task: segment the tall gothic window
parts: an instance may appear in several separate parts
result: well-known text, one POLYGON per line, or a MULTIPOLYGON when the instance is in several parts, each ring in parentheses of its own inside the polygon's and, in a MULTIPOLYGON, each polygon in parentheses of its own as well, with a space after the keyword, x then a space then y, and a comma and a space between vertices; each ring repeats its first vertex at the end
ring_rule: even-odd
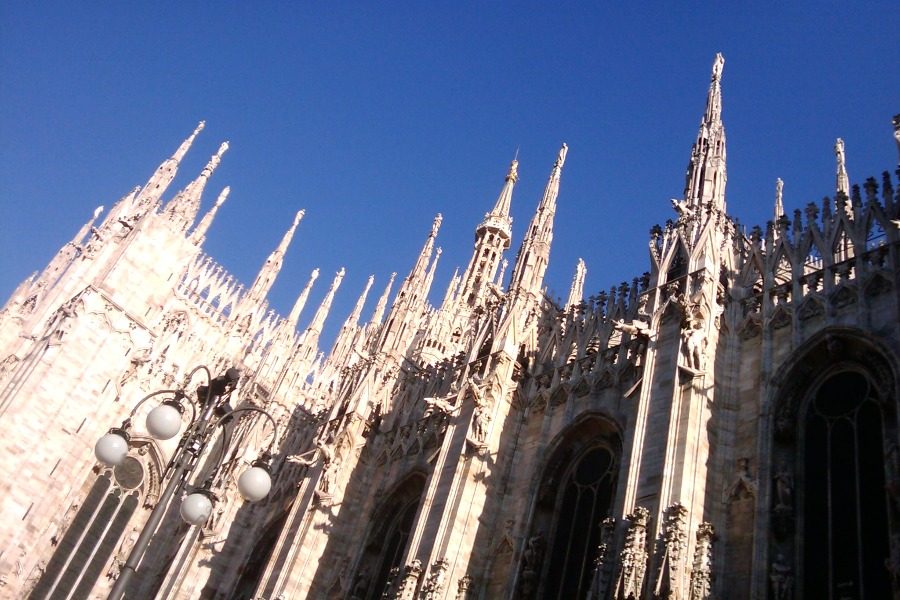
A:
POLYGON ((46 568, 30 594, 30 599, 70 600, 86 600, 99 579, 103 576, 112 578, 118 575, 118 568, 124 560, 134 541, 133 536, 123 537, 129 522, 139 505, 145 478, 145 470, 140 460, 128 455, 122 465, 106 470, 100 474, 71 520, 46 568))
POLYGON ((804 598, 828 599, 857 598, 892 598, 891 586, 885 560, 888 555, 889 528, 887 515, 888 499, 885 490, 885 470, 884 425, 879 401, 868 379, 857 371, 844 371, 831 376, 818 389, 810 401, 805 419, 804 467, 806 484, 803 502, 804 527, 803 532, 804 598))
POLYGON ((601 542, 601 524, 612 512, 621 451, 620 437, 613 423, 598 415, 592 415, 573 426, 550 456, 537 493, 537 505, 520 574, 519 595, 558 600, 578 600, 586 598, 593 578, 598 547, 601 542))
POLYGON ((549 565, 546 580, 546 592, 544 597, 565 600, 585 597, 592 578, 596 550, 600 542, 600 523, 609 516, 615 483, 615 462, 613 452, 605 446, 597 446, 586 451, 572 463, 564 480, 557 506, 557 521, 554 528, 552 546, 548 555, 549 565))
POLYGON ((408 479, 397 488, 376 515, 373 528, 370 532, 357 573, 357 584, 360 588, 354 591, 362 600, 381 598, 389 583, 391 570, 402 568, 402 564, 414 524, 425 482, 425 478, 419 473, 408 479))

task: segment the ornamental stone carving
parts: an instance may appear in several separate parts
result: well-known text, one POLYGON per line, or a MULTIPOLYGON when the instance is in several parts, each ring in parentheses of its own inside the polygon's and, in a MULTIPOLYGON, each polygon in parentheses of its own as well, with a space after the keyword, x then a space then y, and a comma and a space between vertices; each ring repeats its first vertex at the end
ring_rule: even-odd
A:
POLYGON ((683 576, 684 570, 684 560, 687 547, 687 534, 686 530, 688 510, 681 504, 675 501, 666 511, 666 517, 664 537, 664 549, 655 591, 655 596, 669 600, 682 600, 684 596, 683 576))
POLYGON ((416 559, 405 567, 403 576, 399 588, 395 597, 398 600, 411 600, 415 598, 415 594, 421 574, 423 570, 420 560, 416 559))
POLYGON ((524 598, 533 598, 539 584, 539 580, 543 562, 546 542, 542 531, 539 531, 528 540, 523 555, 524 564, 522 576, 521 592, 524 598))
POLYGON ((449 561, 445 559, 439 559, 432 564, 431 570, 422 588, 421 600, 437 600, 442 597, 447 572, 449 568, 449 561))
POLYGON ((606 598, 609 584, 610 574, 610 568, 612 561, 610 550, 612 543, 612 538, 615 528, 615 518, 609 517, 600 524, 601 530, 600 541, 597 551, 597 555, 594 561, 594 569, 591 586, 588 592, 587 600, 600 600, 606 598))
POLYGON ((709 600, 711 592, 712 554, 712 544, 714 533, 713 527, 709 522, 704 522, 699 525, 696 537, 696 543, 690 581, 690 600, 709 600))
POLYGON ((473 580, 472 575, 467 574, 458 580, 458 587, 457 591, 456 600, 468 600, 472 586, 473 580))
POLYGON ((620 570, 616 581, 615 594, 615 600, 632 600, 640 597, 646 570, 648 554, 646 548, 646 530, 649 519, 649 512, 646 508, 638 506, 625 518, 630 522, 624 546, 620 555, 620 570))

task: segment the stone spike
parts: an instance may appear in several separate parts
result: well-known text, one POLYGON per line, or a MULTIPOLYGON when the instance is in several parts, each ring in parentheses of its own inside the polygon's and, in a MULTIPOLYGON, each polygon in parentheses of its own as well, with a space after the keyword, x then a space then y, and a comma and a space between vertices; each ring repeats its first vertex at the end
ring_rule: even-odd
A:
POLYGON ((379 299, 370 322, 375 325, 380 324, 386 309, 387 303, 389 299, 391 288, 397 274, 398 273, 392 272, 389 281, 382 295, 379 299))
POLYGON ((457 267, 445 293, 441 308, 445 310, 449 308, 459 284, 460 279, 459 274, 459 268, 457 267))
POLYGON ((353 310, 344 325, 344 328, 354 328, 358 326, 359 319, 369 291, 374 282, 374 275, 370 275, 367 281, 367 283, 356 304, 353 310))
POLYGON ((196 244, 201 244, 218 210, 227 198, 230 192, 230 187, 226 186, 219 195, 214 205, 201 220, 200 224, 197 226, 191 236, 191 240, 196 244))
POLYGON ((307 329, 307 334, 313 332, 317 342, 318 335, 321 331, 333 301, 334 296, 342 281, 345 275, 345 269, 341 268, 340 272, 337 272, 329 290, 318 309, 310 325, 307 329))
POLYGON ((436 249, 435 256, 425 280, 422 288, 421 297, 423 300, 427 298, 433 281, 436 268, 443 249, 439 248, 436 249))
POLYGON ((570 289, 569 296, 567 302, 567 308, 578 304, 583 301, 583 289, 587 270, 583 259, 579 258, 577 263, 574 277, 570 289))
POLYGON ((317 268, 312 271, 308 282, 297 299, 291 312, 287 320, 291 330, 295 329, 297 323, 300 315, 307 301, 309 294, 314 283, 318 277, 320 270, 317 268))
POLYGON ((159 200, 173 180, 177 172, 179 164, 191 146, 195 138, 205 126, 205 121, 201 121, 193 132, 179 147, 172 156, 163 162, 142 190, 135 202, 137 209, 159 200))

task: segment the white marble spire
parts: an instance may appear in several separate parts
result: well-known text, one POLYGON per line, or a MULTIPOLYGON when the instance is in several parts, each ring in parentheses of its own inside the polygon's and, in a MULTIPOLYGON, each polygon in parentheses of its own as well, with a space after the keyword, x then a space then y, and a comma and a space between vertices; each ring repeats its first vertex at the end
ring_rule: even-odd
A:
POLYGON ((191 241, 197 245, 201 245, 205 239, 205 235, 212 223, 216 215, 218 210, 226 200, 230 192, 230 187, 226 186, 219 195, 214 205, 204 216, 191 235, 191 241))
POLYGON ((374 325, 380 324, 385 312, 389 298, 391 289, 397 273, 392 271, 389 281, 386 286, 384 291, 378 301, 370 323, 374 325))
POLYGON ((567 302, 567 308, 581 303, 583 300, 583 289, 587 270, 583 259, 579 258, 576 268, 575 274, 570 289, 569 296, 567 302))

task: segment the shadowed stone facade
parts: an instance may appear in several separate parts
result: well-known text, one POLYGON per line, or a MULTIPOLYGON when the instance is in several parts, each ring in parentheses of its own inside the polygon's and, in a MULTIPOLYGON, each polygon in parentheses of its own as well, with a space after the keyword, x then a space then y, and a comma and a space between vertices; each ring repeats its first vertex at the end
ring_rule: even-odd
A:
MULTIPOLYGON (((218 501, 204 527, 184 525, 174 500, 126 598, 283 599, 521 599, 900 598, 900 296, 900 199, 889 174, 851 187, 841 140, 837 140, 835 196, 786 216, 778 180, 773 222, 745 231, 726 212, 726 149, 720 90, 724 60, 715 57, 704 115, 687 166, 684 197, 672 201, 676 218, 650 230, 649 272, 583 300, 586 267, 580 261, 566 304, 556 304, 543 292, 566 148, 563 143, 516 257, 504 257, 513 237, 509 212, 519 171, 513 160, 495 206, 476 228, 475 250, 465 271, 453 277, 439 307, 428 303, 438 257, 439 214, 415 263, 390 304, 393 279, 385 285, 371 320, 360 322, 371 278, 329 352, 319 350, 319 335, 345 272, 339 271, 306 329, 296 329, 317 269, 286 319, 270 312, 265 301, 304 213, 300 212, 251 285, 244 288, 203 253, 202 242, 229 190, 197 221, 201 195, 228 146, 224 143, 195 181, 166 201, 161 200, 202 123, 142 188, 131 191, 100 220, 100 208, 46 268, 21 283, 0 313, 0 515, 0 584, 4 598, 102 598, 108 593, 160 493, 163 474, 178 442, 152 439, 137 414, 127 462, 111 470, 95 462, 93 442, 128 415, 137 398, 156 389, 183 387, 190 368, 206 363, 216 375, 234 364, 244 375, 231 400, 267 409, 279 423, 279 435, 255 412, 226 427, 234 441, 212 483, 218 501), (245 503, 236 492, 236 478, 273 442, 274 489, 260 504, 245 503)), ((899 116, 893 122, 900 151, 899 116)))

